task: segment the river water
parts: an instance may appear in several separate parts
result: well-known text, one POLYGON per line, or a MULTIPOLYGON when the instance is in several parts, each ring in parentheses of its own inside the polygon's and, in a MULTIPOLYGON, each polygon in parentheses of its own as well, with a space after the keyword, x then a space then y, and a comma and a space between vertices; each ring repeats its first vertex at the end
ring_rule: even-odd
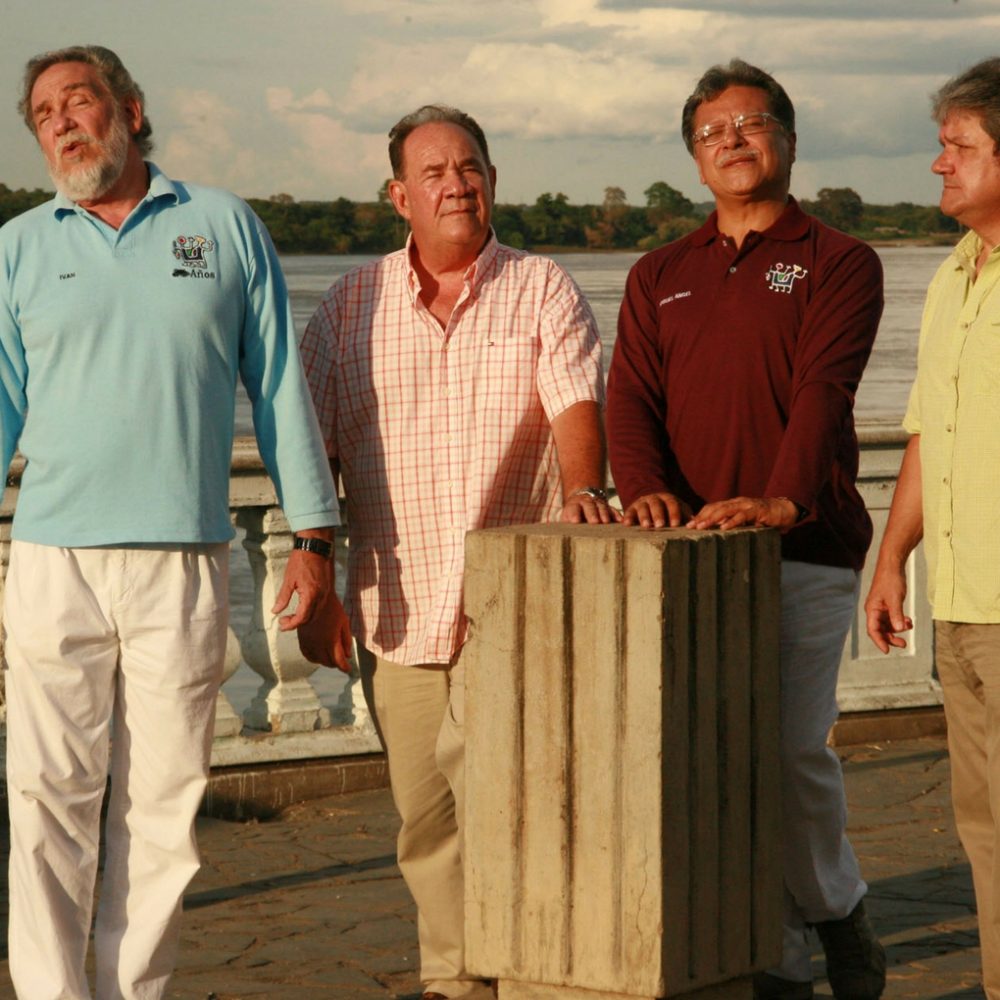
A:
MULTIPOLYGON (((859 420, 900 420, 905 409, 907 394, 915 369, 917 337, 924 294, 935 269, 950 251, 948 247, 887 247, 877 249, 884 267, 886 305, 876 345, 857 398, 856 413, 859 420)), ((552 256, 575 278, 594 310, 605 347, 605 365, 609 361, 615 336, 617 314, 628 271, 640 255, 636 253, 587 252, 552 256)), ((372 258, 368 256, 299 256, 282 258, 291 294, 297 330, 301 333, 329 284, 351 269, 372 258)))
MULTIPOLYGON (((915 369, 918 332, 925 290, 938 265, 950 252, 947 247, 887 247, 877 249, 884 267, 886 305, 873 353, 857 396, 855 412, 859 421, 901 421, 915 369)), ((605 365, 610 358, 615 336, 617 313, 628 272, 640 253, 590 252, 552 255, 575 279, 593 307, 605 348, 605 365)), ((296 328, 301 333, 329 285, 349 270, 373 258, 366 256, 304 256, 283 256, 282 261, 290 291, 296 328)), ((234 621, 239 625, 248 615, 251 587, 245 556, 237 547, 234 551, 232 591, 234 621)), ((248 705, 259 680, 244 664, 224 688, 238 712, 248 705)), ((343 687, 342 674, 321 668, 312 676, 325 705, 333 706, 343 687)), ((248 404, 242 396, 237 405, 237 434, 252 434, 248 404)))

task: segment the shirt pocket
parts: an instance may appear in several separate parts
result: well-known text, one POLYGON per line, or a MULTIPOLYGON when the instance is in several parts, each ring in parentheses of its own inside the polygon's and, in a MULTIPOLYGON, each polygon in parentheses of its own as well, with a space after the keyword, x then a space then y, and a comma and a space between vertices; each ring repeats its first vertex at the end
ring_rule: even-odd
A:
POLYGON ((1000 319, 999 321, 978 323, 971 332, 962 361, 963 382, 967 374, 969 391, 974 395, 994 399, 1000 404, 1000 319))
POLYGON ((476 379, 476 395, 477 405, 491 412, 500 411, 514 413, 521 412, 538 398, 536 383, 541 344, 537 336, 508 335, 488 339, 482 349, 480 363, 476 379))

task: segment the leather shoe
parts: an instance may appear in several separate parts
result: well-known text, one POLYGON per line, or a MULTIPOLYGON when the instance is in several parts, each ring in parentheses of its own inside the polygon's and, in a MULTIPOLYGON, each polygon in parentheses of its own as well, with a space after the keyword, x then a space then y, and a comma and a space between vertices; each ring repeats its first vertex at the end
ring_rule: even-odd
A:
POLYGON ((826 958, 827 978, 836 1000, 878 1000, 884 990, 886 979, 886 958, 884 948, 878 940, 865 912, 862 900, 848 916, 839 920, 820 922, 814 925, 823 945, 826 958))

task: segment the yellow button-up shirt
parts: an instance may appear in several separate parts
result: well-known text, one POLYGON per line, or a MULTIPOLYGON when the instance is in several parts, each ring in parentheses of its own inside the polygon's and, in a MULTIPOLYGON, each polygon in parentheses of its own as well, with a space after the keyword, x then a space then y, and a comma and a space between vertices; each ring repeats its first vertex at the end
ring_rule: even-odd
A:
POLYGON ((993 250, 977 278, 974 264, 983 246, 978 236, 970 231, 940 267, 928 289, 920 333, 917 376, 904 420, 904 429, 920 436, 925 554, 927 559, 929 597, 935 619, 977 623, 1000 623, 1000 288, 1000 247, 993 250))

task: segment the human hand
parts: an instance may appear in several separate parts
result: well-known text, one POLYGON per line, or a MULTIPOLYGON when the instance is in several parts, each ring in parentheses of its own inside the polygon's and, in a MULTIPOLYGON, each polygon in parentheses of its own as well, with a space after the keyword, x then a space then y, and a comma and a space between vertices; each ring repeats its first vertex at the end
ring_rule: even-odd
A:
POLYGON ((684 520, 691 517, 690 506, 669 492, 657 492, 641 496, 626 508, 623 515, 623 523, 627 525, 637 525, 644 529, 671 527, 679 527, 684 520))
POLYGON ((908 643, 898 633, 912 630, 913 620, 902 612, 907 589, 904 570, 877 568, 864 604, 867 635, 881 652, 888 653, 891 647, 904 649, 908 643))
POLYGON ((715 528, 723 530, 746 526, 768 526, 786 530, 794 526, 800 518, 799 508, 788 498, 758 498, 736 497, 707 504, 687 522, 686 527, 701 530, 715 528))
POLYGON ((332 588, 327 596, 309 620, 301 625, 298 630, 299 645, 303 656, 309 661, 350 673, 350 659, 352 648, 352 637, 349 622, 343 606, 332 588))

